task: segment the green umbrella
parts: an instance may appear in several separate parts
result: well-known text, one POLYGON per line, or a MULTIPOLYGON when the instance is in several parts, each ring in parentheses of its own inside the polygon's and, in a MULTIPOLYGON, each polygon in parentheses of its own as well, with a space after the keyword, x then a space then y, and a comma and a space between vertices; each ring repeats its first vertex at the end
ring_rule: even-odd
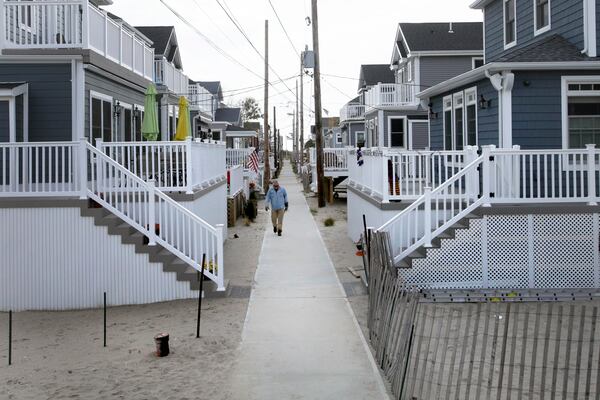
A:
POLYGON ((150 84, 147 90, 145 95, 144 110, 144 116, 142 124, 142 134, 146 140, 151 141, 156 141, 158 137, 159 133, 156 98, 157 92, 154 84, 150 84))
POLYGON ((179 102, 179 118, 175 137, 174 139, 178 141, 183 141, 191 136, 191 132, 190 115, 188 103, 187 99, 181 95, 179 102))

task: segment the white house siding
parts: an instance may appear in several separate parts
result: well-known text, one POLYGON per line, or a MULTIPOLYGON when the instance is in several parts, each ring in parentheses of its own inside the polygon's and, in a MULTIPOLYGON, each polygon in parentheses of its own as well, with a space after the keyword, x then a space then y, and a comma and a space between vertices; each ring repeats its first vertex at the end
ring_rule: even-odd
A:
POLYGON ((107 227, 94 225, 94 218, 80 216, 80 209, 76 207, 62 208, 0 208, 0 302, 0 310, 59 310, 92 308, 101 307, 103 300, 103 292, 107 292, 108 305, 140 304, 190 298, 197 296, 190 289, 189 283, 177 282, 175 273, 164 273, 161 264, 149 262, 147 254, 135 254, 135 245, 122 245, 120 236, 109 235, 107 227))
POLYGON ((194 200, 178 200, 181 205, 188 209, 213 226, 220 224, 224 224, 224 231, 225 239, 227 236, 227 184, 222 184, 211 190, 194 200))
POLYGON ((348 235, 355 243, 363 232, 363 214, 366 218, 367 226, 370 227, 377 228, 381 226, 400 212, 400 210, 382 210, 371 202, 358 195, 351 189, 349 189, 347 195, 348 235))

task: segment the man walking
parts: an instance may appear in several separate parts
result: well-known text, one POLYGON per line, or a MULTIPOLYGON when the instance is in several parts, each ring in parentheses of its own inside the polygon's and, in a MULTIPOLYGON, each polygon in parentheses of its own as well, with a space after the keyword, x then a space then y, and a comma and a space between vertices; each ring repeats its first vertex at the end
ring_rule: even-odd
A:
POLYGON ((282 234, 282 227, 284 214, 288 209, 288 199, 286 190, 280 186, 277 180, 272 180, 272 186, 269 190, 266 197, 265 206, 266 211, 269 211, 269 204, 271 208, 271 216, 274 233, 277 233, 280 237, 282 234))

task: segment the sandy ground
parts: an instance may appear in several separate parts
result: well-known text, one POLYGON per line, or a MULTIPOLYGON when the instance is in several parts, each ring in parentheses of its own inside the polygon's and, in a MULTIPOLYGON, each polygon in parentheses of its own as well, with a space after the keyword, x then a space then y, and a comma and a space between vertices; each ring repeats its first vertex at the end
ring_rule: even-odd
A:
POLYGON ((13 366, 8 367, 8 315, 0 312, 0 399, 97 399, 101 398, 122 399, 227 399, 226 382, 239 345, 248 302, 249 292, 258 261, 264 232, 265 211, 260 211, 257 222, 246 228, 241 220, 236 227, 229 229, 230 240, 226 242, 224 254, 227 270, 226 276, 233 288, 231 296, 226 298, 208 298, 203 301, 201 339, 195 339, 197 301, 189 300, 139 306, 116 307, 108 309, 108 347, 103 349, 102 310, 62 312, 24 312, 13 315, 13 366), (159 359, 154 356, 154 334, 167 331, 170 335, 171 356, 159 359), (239 239, 232 238, 237 232, 239 239))

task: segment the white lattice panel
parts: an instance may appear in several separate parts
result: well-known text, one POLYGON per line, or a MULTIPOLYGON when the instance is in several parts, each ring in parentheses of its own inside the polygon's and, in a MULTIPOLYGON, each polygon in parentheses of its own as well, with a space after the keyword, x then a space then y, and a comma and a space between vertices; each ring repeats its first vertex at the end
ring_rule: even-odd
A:
POLYGON ((487 225, 487 254, 488 264, 489 288, 524 288, 528 287, 528 215, 511 215, 509 216, 489 216, 485 218, 487 225))
POLYGON ((594 231, 594 214, 567 214, 563 215, 534 215, 534 244, 535 288, 594 288, 594 268, 595 236, 599 233, 594 231))
POLYGON ((400 270, 400 274, 408 284, 426 288, 481 288, 483 279, 482 272, 482 243, 481 239, 482 225, 482 220, 471 220, 469 229, 456 230, 456 238, 443 240, 440 249, 429 249, 427 258, 413 260, 413 269, 400 270))

